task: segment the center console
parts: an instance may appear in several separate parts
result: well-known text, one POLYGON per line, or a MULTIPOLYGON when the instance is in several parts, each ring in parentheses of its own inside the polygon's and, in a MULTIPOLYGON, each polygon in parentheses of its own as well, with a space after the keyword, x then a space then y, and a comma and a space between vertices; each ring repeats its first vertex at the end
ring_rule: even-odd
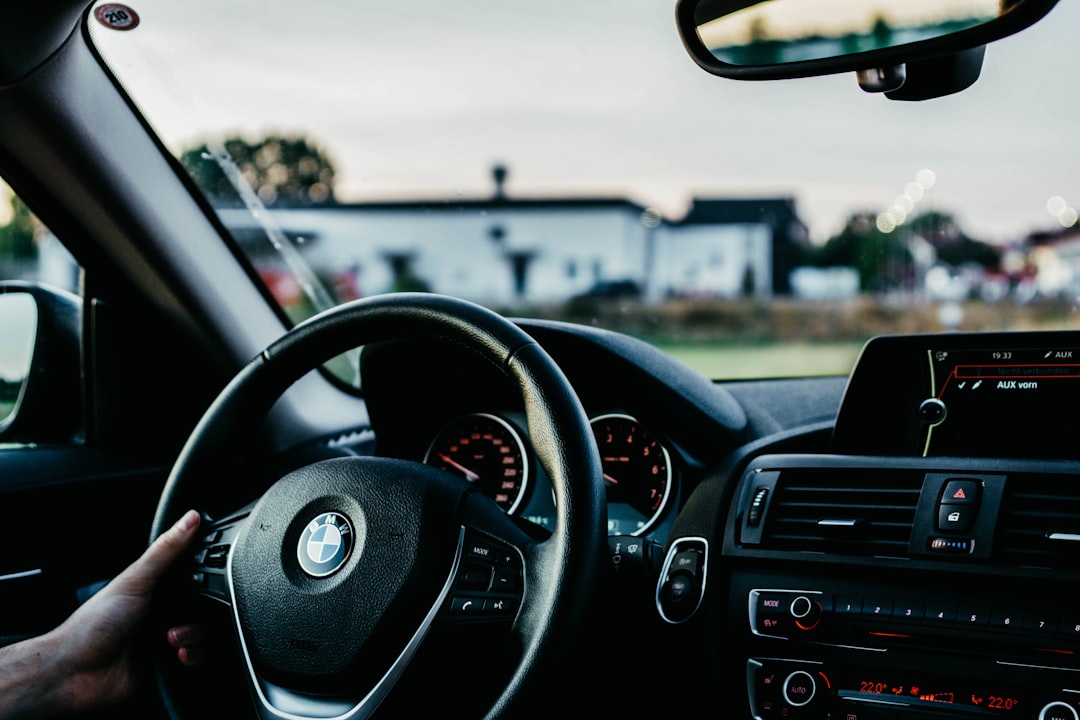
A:
POLYGON ((759 720, 902 720, 906 718, 1022 718, 1026 720, 1080 720, 1080 434, 1075 433, 1080 384, 1074 336, 1063 334, 890 337, 868 344, 853 375, 836 424, 833 454, 765 455, 754 458, 742 474, 725 526, 723 554, 728 596, 721 637, 731 638, 725 672, 739 676, 750 715, 759 720))

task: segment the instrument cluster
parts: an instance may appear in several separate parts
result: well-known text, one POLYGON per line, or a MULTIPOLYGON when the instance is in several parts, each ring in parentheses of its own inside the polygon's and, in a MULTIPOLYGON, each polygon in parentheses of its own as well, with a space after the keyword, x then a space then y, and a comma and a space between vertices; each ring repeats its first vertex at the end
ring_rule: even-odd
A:
MULTIPOLYGON (((554 516, 554 499, 550 484, 535 459, 520 417, 510 414, 470 413, 454 418, 437 433, 426 450, 424 462, 459 475, 473 484, 509 514, 517 515, 548 528, 554 516)), ((655 530, 668 514, 676 488, 676 475, 671 453, 661 438, 632 416, 621 412, 594 415, 590 420, 600 456, 608 504, 608 532, 612 535, 646 535, 655 530)))

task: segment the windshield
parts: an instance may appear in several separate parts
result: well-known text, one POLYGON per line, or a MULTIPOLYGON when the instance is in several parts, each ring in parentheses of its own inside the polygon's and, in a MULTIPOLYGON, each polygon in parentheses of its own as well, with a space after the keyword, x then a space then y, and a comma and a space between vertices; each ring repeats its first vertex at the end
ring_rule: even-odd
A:
POLYGON ((588 323, 639 336, 715 379, 847 373, 865 339, 883 333, 1071 327, 1079 284, 1068 249, 1076 238, 1080 145, 1067 136, 1080 104, 1071 88, 1078 51, 1070 33, 1080 22, 1076 3, 1060 3, 1045 22, 990 46, 979 82, 961 94, 924 102, 896 102, 861 92, 851 74, 795 81, 745 83, 714 78, 696 68, 679 43, 669 0, 562 2, 260 3, 144 1, 129 7, 137 22, 89 21, 93 42, 167 146, 181 160, 284 312, 295 322, 336 303, 384 292, 414 290, 456 294, 504 313, 588 323))

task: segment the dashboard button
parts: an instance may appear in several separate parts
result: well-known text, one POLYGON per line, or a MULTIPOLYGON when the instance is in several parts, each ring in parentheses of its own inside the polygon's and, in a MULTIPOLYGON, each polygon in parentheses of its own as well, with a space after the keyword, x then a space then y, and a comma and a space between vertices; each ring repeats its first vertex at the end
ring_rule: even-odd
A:
POLYGON ((977 507, 973 505, 941 504, 938 509, 938 529, 943 532, 966 532, 970 530, 974 523, 977 507))
POLYGON ((1006 608, 1004 609, 996 609, 991 612, 990 628, 996 630, 1010 632, 1017 632, 1021 630, 1023 625, 1023 613, 1013 608, 1006 608))
POLYGON ((925 618, 926 623, 934 625, 952 625, 956 621, 958 610, 957 606, 953 605, 936 603, 927 603, 925 618))
POLYGON ((891 618, 894 604, 891 599, 873 598, 866 598, 863 604, 863 616, 876 617, 887 619, 891 618))
POLYGON ((760 614, 770 614, 779 615, 785 612, 788 595, 782 592, 757 592, 757 612, 760 614))
POLYGON ((959 607, 957 615, 957 624, 961 627, 976 627, 981 628, 989 625, 990 617, 991 612, 989 608, 979 607, 959 607))
POLYGON ((1059 631, 1061 635, 1076 641, 1080 640, 1080 620, 1073 616, 1062 619, 1059 631))
POLYGON ((816 684, 812 675, 805 671, 799 670, 790 674, 784 682, 783 689, 783 697, 788 704, 794 707, 803 707, 812 701, 816 692, 816 684))
POLYGON ((841 596, 837 596, 835 606, 835 613, 838 615, 858 615, 862 613, 862 597, 841 596))
POLYGON ((978 503, 979 487, 979 481, 967 479, 953 479, 946 482, 941 499, 941 505, 974 505, 978 503))
POLYGON ((894 619, 902 621, 921 621, 925 613, 925 606, 923 602, 903 600, 895 603, 892 615, 894 619))
POLYGON ((1030 611, 1024 615, 1024 623, 1023 628, 1025 632, 1033 637, 1048 637, 1056 634, 1058 630, 1059 619, 1052 614, 1042 611, 1030 611))

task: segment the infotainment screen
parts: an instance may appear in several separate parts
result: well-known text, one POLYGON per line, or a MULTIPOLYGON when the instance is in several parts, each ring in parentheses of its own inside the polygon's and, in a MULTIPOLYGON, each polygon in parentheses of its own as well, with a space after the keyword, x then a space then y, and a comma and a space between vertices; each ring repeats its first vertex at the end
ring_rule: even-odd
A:
POLYGON ((866 345, 853 373, 840 410, 834 440, 838 451, 868 454, 1066 459, 1080 458, 1080 338, 1071 333, 1016 333, 1012 334, 949 334, 876 338, 866 345))

